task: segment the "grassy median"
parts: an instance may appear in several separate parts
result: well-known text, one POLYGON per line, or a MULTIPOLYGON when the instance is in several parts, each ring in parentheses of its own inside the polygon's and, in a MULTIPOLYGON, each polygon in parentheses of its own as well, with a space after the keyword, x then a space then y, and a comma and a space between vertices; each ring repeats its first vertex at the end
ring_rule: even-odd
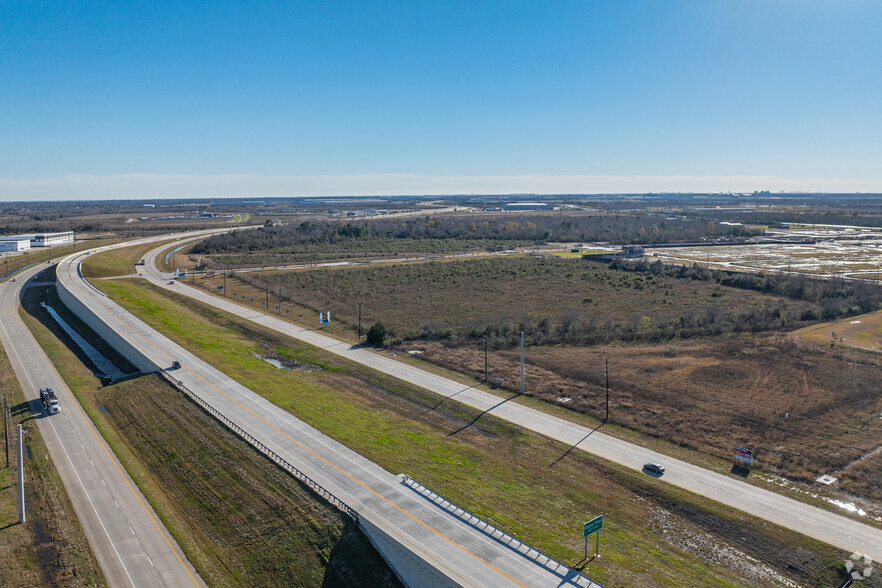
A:
POLYGON ((138 272, 137 263, 143 259, 145 255, 156 248, 172 242, 173 240, 156 242, 119 248, 101 252, 90 256, 84 263, 82 269, 84 276, 88 278, 100 278, 131 275, 138 272))
POLYGON ((24 302, 23 318, 110 446, 208 585, 279 586, 398 586, 390 569, 349 519, 261 455, 156 375, 139 376, 105 387, 63 342, 39 302, 47 296, 63 316, 69 313, 57 304, 50 289, 32 289, 24 302))
POLYGON ((613 585, 765 585, 784 576, 813 584, 834 582, 843 569, 840 551, 614 464, 570 448, 539 435, 340 358, 141 281, 124 280, 101 284, 112 298, 162 332, 261 395, 394 473, 406 472, 451 499, 562 560, 583 566, 581 524, 594 515, 605 514, 605 527, 601 537, 601 559, 590 562, 585 571, 598 580, 613 585), (278 370, 256 356, 269 353, 299 360, 300 369, 278 370))

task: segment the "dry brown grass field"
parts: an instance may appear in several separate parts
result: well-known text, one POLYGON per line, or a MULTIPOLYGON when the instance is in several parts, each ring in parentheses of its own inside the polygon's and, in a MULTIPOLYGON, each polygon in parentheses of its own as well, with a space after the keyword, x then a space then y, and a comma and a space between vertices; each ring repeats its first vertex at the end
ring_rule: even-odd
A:
MULTIPOLYGON (((756 450, 759 469, 809 481, 820 474, 832 473, 841 479, 841 486, 871 498, 882 498, 861 457, 882 444, 882 386, 877 377, 877 360, 863 352, 808 343, 790 335, 773 333, 739 334, 671 341, 585 346, 546 345, 527 349, 527 392, 549 402, 597 417, 603 417, 603 360, 610 358, 612 388, 611 417, 615 423, 723 458, 730 458, 737 444, 756 450)), ((707 282, 645 276, 612 270, 600 264, 541 258, 432 263, 277 274, 296 299, 320 309, 324 299, 336 319, 329 328, 334 335, 346 334, 345 324, 357 320, 348 309, 361 297, 364 328, 377 319, 417 336, 421 324, 450 320, 458 312, 462 317, 535 315, 547 317, 561 316, 560 309, 590 297, 592 312, 621 320, 658 313, 685 313, 706 303, 732 310, 764 304, 785 305, 787 300, 707 282), (475 279, 483 271, 488 279, 475 279)), ((483 352, 480 339, 460 340, 406 340, 399 346, 402 351, 421 349, 423 359, 482 378, 483 352)), ((490 381, 501 375, 507 388, 518 389, 518 351, 513 348, 490 349, 490 381)), ((260 309, 265 297, 263 290, 228 278, 228 295, 235 293, 260 309)), ((196 282, 210 288, 221 284, 219 276, 196 282)), ((313 321, 302 306, 282 306, 313 321)), ((270 311, 277 305, 277 293, 270 287, 270 311)))
MULTIPOLYGON (((846 467, 882 444, 882 383, 877 376, 881 361, 863 352, 825 348, 782 333, 687 340, 661 344, 608 345, 588 347, 550 346, 528 349, 526 356, 526 392, 547 401, 603 418, 605 407, 604 360, 609 359, 611 395, 610 410, 612 422, 724 458, 732 457, 736 445, 754 449, 761 469, 808 481, 820 474, 836 473, 846 485, 871 498, 882 499, 882 492, 865 478, 871 458, 846 467), (561 404, 560 398, 572 399, 561 404)), ((411 342, 406 348, 423 350, 423 358, 483 378, 484 358, 481 346, 451 348, 437 342, 411 342)), ((515 350, 490 353, 489 378, 503 377, 506 388, 519 388, 519 352, 515 350)))
POLYGON ((283 296, 314 309, 330 310, 334 317, 351 325, 357 322, 358 303, 362 308, 362 321, 366 326, 378 320, 391 327, 399 338, 409 339, 421 336, 427 330, 437 331, 447 327, 465 332, 489 323, 509 323, 515 325, 529 319, 539 323, 545 318, 552 327, 564 323, 604 322, 637 323, 641 321, 676 321, 680 316, 698 315, 710 309, 717 313, 747 311, 753 308, 787 308, 788 302, 765 294, 721 286, 712 282, 687 280, 612 270, 604 264, 549 256, 524 256, 390 265, 377 267, 359 267, 253 274, 243 274, 243 279, 262 285, 264 279, 268 281, 270 294, 282 286, 283 296))
POLYGON ((606 585, 633 586, 673 585, 684 586, 768 585, 778 571, 807 585, 824 585, 841 576, 841 555, 835 550, 646 476, 581 452, 570 452, 568 447, 485 414, 378 373, 175 294, 134 280, 101 281, 109 295, 141 318, 273 402, 390 471, 409 473, 456 502, 574 566, 582 560, 581 526, 586 513, 604 513, 603 557, 588 563, 587 572, 606 585), (278 370, 254 356, 269 350, 323 370, 278 370))

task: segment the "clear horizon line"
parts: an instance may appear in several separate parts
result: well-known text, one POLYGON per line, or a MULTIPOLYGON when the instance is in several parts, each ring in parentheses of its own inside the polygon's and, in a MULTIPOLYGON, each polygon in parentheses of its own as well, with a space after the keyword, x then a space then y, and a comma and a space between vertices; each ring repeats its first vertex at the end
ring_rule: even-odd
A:
POLYGON ((882 179, 797 178, 777 176, 705 175, 603 175, 581 174, 462 175, 376 174, 276 175, 246 174, 166 174, 133 173, 108 175, 71 174, 22 179, 0 178, 0 201, 107 200, 182 198, 266 198, 357 196, 419 196, 589 194, 701 193, 748 193, 763 191, 778 193, 882 193, 882 179))

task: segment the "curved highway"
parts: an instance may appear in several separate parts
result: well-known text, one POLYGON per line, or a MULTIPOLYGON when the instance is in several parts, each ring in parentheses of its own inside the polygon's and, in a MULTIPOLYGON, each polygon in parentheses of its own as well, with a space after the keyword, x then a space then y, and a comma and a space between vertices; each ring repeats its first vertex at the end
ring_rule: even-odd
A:
POLYGON ((712 499, 750 514, 848 551, 864 554, 876 561, 882 561, 882 530, 750 484, 653 451, 515 402, 501 402, 499 397, 428 372, 369 350, 355 347, 323 334, 291 323, 196 288, 167 285, 169 276, 158 269, 154 261, 160 248, 146 255, 144 275, 155 284, 274 330, 444 396, 458 401, 598 456, 639 471, 645 463, 663 463, 667 470, 663 477, 664 481, 712 499))
POLYGON ((542 557, 527 557, 504 542, 449 514, 402 484, 401 479, 294 417, 206 363, 148 326, 106 297, 95 292, 81 276, 79 266, 85 256, 78 253, 63 260, 58 267, 58 288, 74 298, 96 317, 91 322, 100 321, 138 355, 134 363, 168 369, 175 360, 183 366, 170 374, 244 430, 356 510, 371 539, 387 537, 404 548, 404 557, 411 563, 400 564, 417 570, 420 586, 433 576, 438 585, 491 586, 591 586, 590 580, 565 567, 548 566, 542 557))

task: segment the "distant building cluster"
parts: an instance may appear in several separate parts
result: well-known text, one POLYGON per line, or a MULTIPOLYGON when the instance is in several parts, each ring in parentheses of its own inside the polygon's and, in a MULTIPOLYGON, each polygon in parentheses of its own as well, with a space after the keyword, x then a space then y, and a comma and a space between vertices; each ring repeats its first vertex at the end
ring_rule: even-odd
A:
POLYGON ((537 202, 513 202, 511 203, 507 203, 503 205, 503 210, 518 210, 522 211, 529 210, 552 210, 553 206, 549 203, 537 202))
POLYGON ((74 242, 74 235, 72 231, 65 232, 24 234, 18 235, 0 236, 0 251, 5 252, 15 252, 26 251, 33 247, 45 247, 74 242))
POLYGON ((193 219, 224 218, 234 218, 234 214, 223 214, 203 212, 201 213, 196 213, 184 215, 153 216, 143 216, 138 219, 141 221, 168 220, 193 219))

